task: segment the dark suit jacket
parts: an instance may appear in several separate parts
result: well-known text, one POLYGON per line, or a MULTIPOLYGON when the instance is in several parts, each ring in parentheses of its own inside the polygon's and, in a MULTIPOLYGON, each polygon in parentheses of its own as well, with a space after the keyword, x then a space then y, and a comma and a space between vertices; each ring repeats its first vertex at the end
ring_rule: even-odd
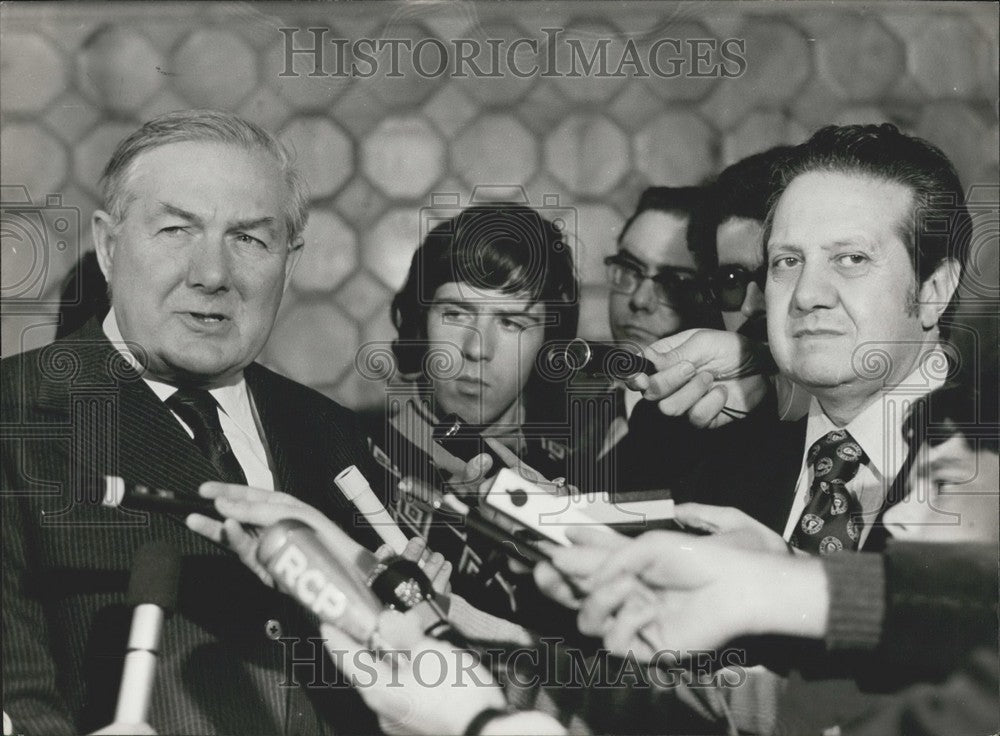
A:
MULTIPOLYGON (((124 603, 130 567, 135 551, 149 540, 168 540, 183 555, 178 610, 165 625, 149 721, 158 733, 324 733, 331 727, 352 732, 377 730, 373 716, 349 688, 281 686, 291 676, 319 685, 335 676, 307 662, 312 647, 304 640, 292 650, 292 637, 315 635, 315 628, 292 600, 266 588, 235 556, 185 528, 182 520, 157 513, 136 517, 99 506, 104 473, 183 493, 195 493, 200 483, 213 477, 212 468, 164 405, 113 348, 94 321, 76 334, 40 349, 2 361, 3 610, 3 708, 12 718, 16 732, 54 734, 88 732, 112 721, 131 613, 124 603), (278 627, 286 640, 274 640, 278 627)), ((323 511, 370 549, 378 545, 373 530, 354 526, 352 508, 336 489, 333 479, 342 468, 355 463, 375 483, 376 478, 355 414, 317 393, 255 364, 244 370, 273 460, 277 486, 323 511)), ((315 661, 325 661, 317 647, 315 661)))
POLYGON ((629 432, 613 451, 618 482, 616 490, 622 492, 668 489, 677 503, 694 502, 738 508, 781 534, 792 503, 803 450, 806 421, 784 422, 778 420, 772 397, 745 418, 714 430, 694 428, 685 417, 665 417, 654 402, 639 401, 629 421, 629 432))

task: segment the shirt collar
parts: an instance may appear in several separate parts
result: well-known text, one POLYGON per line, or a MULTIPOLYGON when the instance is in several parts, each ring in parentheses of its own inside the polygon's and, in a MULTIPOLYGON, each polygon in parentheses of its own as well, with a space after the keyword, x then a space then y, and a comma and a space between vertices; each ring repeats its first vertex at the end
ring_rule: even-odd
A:
MULTIPOLYGON (((884 478, 894 478, 902 467, 908 451, 902 432, 902 426, 913 402, 943 385, 946 380, 937 366, 948 365, 945 353, 938 345, 922 355, 913 371, 898 384, 882 389, 880 396, 844 427, 870 458, 868 465, 884 478)), ((817 399, 811 398, 806 431, 806 449, 829 432, 839 428, 824 412, 817 399)))
MULTIPOLYGON (((209 389, 209 393, 214 397, 223 411, 246 431, 255 426, 250 408, 249 397, 243 373, 241 372, 220 385, 209 389)), ((133 368, 140 373, 143 380, 154 392, 161 401, 165 401, 178 390, 177 386, 151 377, 129 348, 129 343, 122 336, 113 307, 102 323, 104 333, 112 344, 133 368)))

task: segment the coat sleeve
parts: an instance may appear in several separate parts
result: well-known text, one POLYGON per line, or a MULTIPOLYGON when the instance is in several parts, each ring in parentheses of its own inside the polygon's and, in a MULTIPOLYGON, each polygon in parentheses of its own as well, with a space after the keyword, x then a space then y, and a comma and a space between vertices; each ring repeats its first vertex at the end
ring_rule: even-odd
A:
MULTIPOLYGON (((14 734, 60 736, 77 732, 68 706, 59 690, 56 664, 43 606, 37 592, 31 589, 32 578, 26 538, 28 506, 19 499, 8 496, 3 499, 2 582, 3 601, 2 610, 2 640, 3 710, 11 719, 14 734)), ((4 486, 8 486, 5 468, 4 486)))

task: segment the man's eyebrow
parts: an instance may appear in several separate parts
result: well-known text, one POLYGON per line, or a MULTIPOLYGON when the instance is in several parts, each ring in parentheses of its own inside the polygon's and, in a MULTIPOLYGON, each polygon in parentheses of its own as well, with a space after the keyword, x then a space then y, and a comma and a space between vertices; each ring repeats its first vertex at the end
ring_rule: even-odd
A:
POLYGON ((492 315, 501 315, 511 317, 523 317, 537 321, 541 321, 544 316, 529 311, 535 304, 530 305, 526 308, 505 308, 503 304, 495 301, 490 301, 483 303, 471 300, 451 299, 443 299, 435 303, 441 306, 451 306, 468 311, 492 315))
MULTIPOLYGON (((269 216, 260 216, 236 221, 227 228, 230 230, 251 230, 260 227, 272 227, 276 221, 276 218, 269 216)), ((167 202, 160 201, 159 205, 161 209, 169 214, 185 219, 197 224, 201 224, 202 220, 199 216, 182 208, 167 202)))
POLYGON ((160 201, 159 203, 160 209, 172 215, 197 223, 201 223, 201 218, 195 214, 167 202, 160 201))
POLYGON ((251 219, 237 221, 228 227, 231 231, 239 229, 246 230, 250 230, 262 227, 271 228, 275 223, 277 219, 269 215, 251 219))
POLYGON ((774 242, 769 242, 765 249, 765 253, 769 253, 773 251, 779 251, 790 252, 798 254, 801 254, 802 250, 799 246, 790 243, 774 242))
POLYGON ((648 264, 640 258, 631 252, 625 247, 619 249, 616 255, 623 259, 639 266, 644 270, 649 269, 649 264, 648 264))
POLYGON ((878 244, 876 240, 859 234, 853 237, 840 239, 829 244, 823 247, 827 249, 862 246, 870 248, 875 248, 878 244))

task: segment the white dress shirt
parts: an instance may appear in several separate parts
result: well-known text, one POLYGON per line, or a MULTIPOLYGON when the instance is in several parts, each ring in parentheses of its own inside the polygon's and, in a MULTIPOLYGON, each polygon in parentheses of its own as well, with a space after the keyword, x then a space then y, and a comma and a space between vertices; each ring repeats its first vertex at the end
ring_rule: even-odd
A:
MULTIPOLYGON (((904 422, 914 401, 943 385, 944 379, 938 367, 947 364, 943 351, 937 347, 922 356, 914 370, 900 383, 890 388, 884 388, 880 396, 844 427, 837 426, 825 413, 815 397, 811 399, 799 474, 792 506, 783 534, 786 541, 790 539, 807 503, 814 472, 807 464, 806 457, 811 446, 829 432, 838 429, 846 429, 868 456, 868 462, 861 465, 856 476, 845 485, 861 503, 864 524, 859 541, 859 548, 863 546, 880 511, 890 488, 906 459, 908 448, 902 432, 904 422)), ((905 529, 893 527, 888 516, 884 521, 895 537, 905 529)))
MULTIPOLYGON (((275 484, 267 450, 262 438, 263 434, 242 372, 221 385, 208 390, 219 404, 219 417, 222 430, 246 476, 248 485, 268 490, 275 490, 275 484)), ((176 386, 151 378, 129 349, 119 329, 113 308, 104 320, 102 327, 105 334, 115 347, 141 375, 142 379, 154 392, 161 401, 165 401, 178 390, 176 386)), ((191 438, 195 435, 190 427, 175 413, 170 412, 191 438)))

